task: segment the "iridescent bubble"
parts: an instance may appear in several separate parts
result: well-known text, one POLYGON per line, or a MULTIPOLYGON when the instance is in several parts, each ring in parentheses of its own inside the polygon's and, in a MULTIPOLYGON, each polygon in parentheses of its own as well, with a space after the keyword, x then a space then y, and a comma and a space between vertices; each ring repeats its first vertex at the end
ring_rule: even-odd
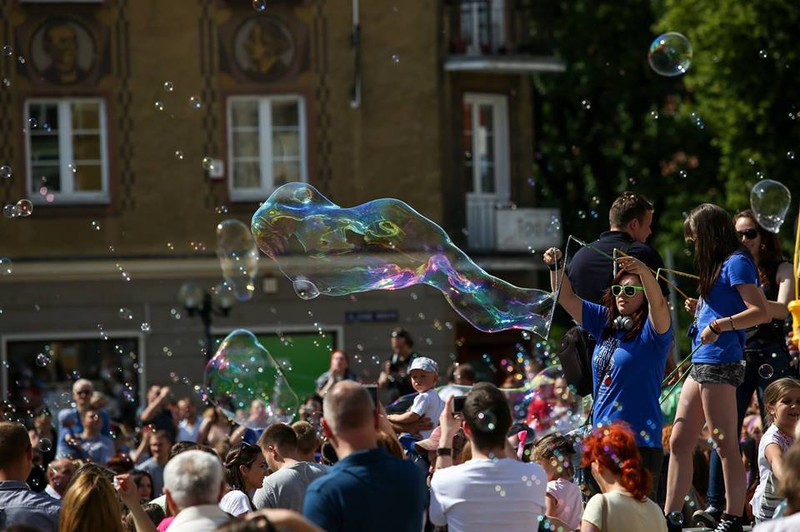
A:
POLYGON ((170 81, 166 81, 163 85, 164 90, 165 90, 168 92, 173 92, 174 88, 173 83, 170 81))
POLYGON ((676 32, 668 32, 657 37, 651 44, 648 55, 648 61, 652 69, 660 75, 670 77, 678 76, 684 74, 688 71, 692 60, 693 52, 692 45, 684 35, 676 32))
POLYGON ((43 438, 39 440, 38 449, 43 453, 47 453, 51 451, 53 447, 52 442, 49 438, 43 438))
POLYGON ((772 365, 768 364, 762 364, 758 369, 758 373, 761 378, 766 379, 770 379, 774 374, 774 369, 772 365))
POLYGON ((252 4, 254 9, 257 11, 262 11, 266 10, 267 6, 267 1, 265 0, 252 0, 252 4))
POLYGON ((765 179, 756 183, 751 191, 750 200, 751 208, 756 217, 756 221, 766 230, 774 233, 778 233, 788 211, 791 199, 791 194, 788 188, 781 183, 769 179, 765 179))
POLYGON ((120 318, 125 320, 129 320, 133 319, 133 314, 131 310, 126 307, 122 307, 118 309, 118 314, 120 318))
POLYGON ((293 288, 295 292, 301 299, 308 300, 314 299, 321 294, 315 284, 307 279, 301 278, 296 278, 293 282, 293 288))
POLYGON ((538 437, 557 431, 565 434, 578 428, 585 422, 587 409, 585 403, 590 397, 583 398, 574 393, 573 389, 568 384, 560 365, 555 365, 544 369, 528 382, 526 388, 526 395, 522 403, 525 407, 527 415, 526 421, 528 425, 534 428, 538 437))
POLYGON ((252 298, 255 288, 255 281, 258 271, 258 259, 259 253, 249 228, 239 220, 229 219, 217 224, 217 247, 216 252, 219 259, 223 277, 232 290, 236 298, 240 301, 246 301, 252 298))
POLYGON ((553 302, 552 294, 541 290, 519 288, 485 272, 456 247, 441 228, 398 199, 379 199, 351 208, 341 208, 331 202, 310 185, 303 183, 290 183, 277 188, 252 217, 252 231, 261 250, 276 261, 280 269, 293 283, 299 280, 310 281, 321 295, 338 296, 374 290, 395 290, 425 283, 440 290, 454 309, 479 330, 493 332, 509 329, 529 329, 544 337, 549 329, 553 302))
POLYGON ((39 353, 36 358, 36 362, 37 366, 42 367, 43 367, 47 366, 50 362, 50 360, 48 356, 43 353, 39 353))
POLYGON ((280 366, 252 332, 241 329, 234 331, 223 340, 215 354, 206 367, 204 377, 205 387, 211 399, 229 419, 240 425, 253 429, 263 429, 275 422, 291 422, 297 412, 300 401, 280 366))
POLYGON ((13 265, 12 260, 8 258, 0 257, 0 275, 8 275, 12 273, 13 269, 13 265))
POLYGON ((0 178, 7 179, 11 178, 13 174, 11 167, 7 165, 4 165, 0 166, 0 178))
POLYGON ((26 217, 31 215, 33 210, 33 206, 32 202, 28 199, 22 199, 17 202, 16 207, 17 215, 21 217, 26 217))
POLYGON ((190 105, 193 109, 197 110, 201 109, 202 105, 202 101, 199 97, 195 96, 191 96, 189 100, 190 105))
POLYGON ((18 216, 16 205, 12 204, 6 204, 3 208, 3 216, 10 219, 15 217, 18 216))

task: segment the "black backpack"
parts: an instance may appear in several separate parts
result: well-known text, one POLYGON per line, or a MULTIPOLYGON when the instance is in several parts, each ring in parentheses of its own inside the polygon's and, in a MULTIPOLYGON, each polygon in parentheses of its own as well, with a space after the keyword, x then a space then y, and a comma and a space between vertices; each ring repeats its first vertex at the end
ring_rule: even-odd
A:
POLYGON ((591 395, 593 391, 593 384, 591 360, 596 341, 581 326, 574 326, 567 331, 562 338, 557 354, 568 384, 574 388, 574 392, 581 396, 591 395))

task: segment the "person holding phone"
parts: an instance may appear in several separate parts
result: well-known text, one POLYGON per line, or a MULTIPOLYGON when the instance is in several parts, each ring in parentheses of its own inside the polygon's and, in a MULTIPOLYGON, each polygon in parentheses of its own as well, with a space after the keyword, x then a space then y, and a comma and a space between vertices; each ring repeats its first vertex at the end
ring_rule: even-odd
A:
MULTIPOLYGON (((661 437, 662 423, 659 401, 662 379, 671 342, 672 328, 669 308, 659 285, 649 267, 635 257, 625 256, 616 259, 619 270, 610 287, 604 292, 602 305, 583 300, 574 292, 568 275, 560 272, 564 267, 561 251, 553 247, 544 253, 544 261, 550 269, 551 285, 554 289, 562 278, 559 302, 572 318, 598 340, 591 359, 592 365, 594 406, 592 412, 592 424, 605 426, 615 421, 625 421, 635 434, 643 465, 653 477, 653 487, 658 486, 663 460, 661 437)), ((655 500, 655 487, 649 496, 655 500)))

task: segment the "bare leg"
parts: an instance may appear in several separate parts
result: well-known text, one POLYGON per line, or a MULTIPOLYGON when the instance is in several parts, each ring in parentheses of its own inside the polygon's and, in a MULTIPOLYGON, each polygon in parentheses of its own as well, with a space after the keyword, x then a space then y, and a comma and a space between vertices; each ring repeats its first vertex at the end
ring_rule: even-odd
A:
POLYGON ((684 503, 684 497, 688 494, 691 484, 693 469, 692 455, 697 443, 697 439, 705 422, 703 412, 699 384, 689 376, 683 385, 677 409, 670 442, 670 456, 667 474, 667 491, 664 509, 667 514, 681 511, 684 503))
POLYGON ((736 401, 736 387, 726 384, 704 383, 700 385, 703 410, 707 425, 716 446, 722 465, 726 494, 726 513, 735 516, 741 516, 744 508, 746 483, 746 473, 740 454, 738 436, 736 401))

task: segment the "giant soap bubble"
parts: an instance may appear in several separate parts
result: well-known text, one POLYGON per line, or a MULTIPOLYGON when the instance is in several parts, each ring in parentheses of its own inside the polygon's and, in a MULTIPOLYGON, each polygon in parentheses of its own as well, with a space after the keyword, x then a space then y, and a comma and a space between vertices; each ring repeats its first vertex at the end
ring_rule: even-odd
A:
POLYGON ((751 207, 758 223, 765 229, 773 233, 778 233, 780 228, 783 223, 790 205, 791 197, 789 189, 781 183, 773 180, 765 179, 757 182, 752 189, 750 197, 751 207))
POLYGON ((220 345, 216 353, 206 366, 204 378, 205 386, 210 399, 216 404, 229 419, 240 425, 253 429, 263 429, 275 422, 290 422, 297 412, 300 402, 282 369, 253 333, 242 329, 237 329, 228 335, 220 345))
POLYGON ((258 250, 247 226, 239 220, 229 219, 217 224, 217 252, 224 278, 236 298, 240 301, 246 301, 251 298, 255 290, 254 282, 258 269, 258 250))
POLYGON ((527 329, 545 337, 549 329, 554 300, 550 293, 541 290, 520 288, 488 274, 456 247, 441 228, 398 199, 379 199, 351 208, 342 208, 331 202, 312 186, 304 183, 290 183, 277 188, 252 217, 252 229, 259 248, 276 261, 281 270, 295 285, 314 286, 314 294, 337 296, 373 290, 394 290, 425 283, 440 290, 454 309, 479 330, 493 332, 509 329, 527 329))
POLYGON ((691 64, 693 53, 693 49, 691 44, 685 36, 676 32, 668 32, 657 37, 651 44, 648 55, 648 61, 652 69, 657 73, 663 76, 672 77, 678 76, 687 72, 691 64))

